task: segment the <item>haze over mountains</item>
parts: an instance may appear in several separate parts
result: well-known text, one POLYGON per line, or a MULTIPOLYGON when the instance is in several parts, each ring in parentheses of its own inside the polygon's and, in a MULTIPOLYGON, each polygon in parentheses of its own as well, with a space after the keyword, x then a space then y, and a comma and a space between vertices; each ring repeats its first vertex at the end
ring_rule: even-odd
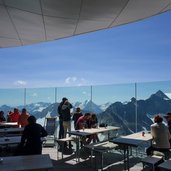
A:
MULTIPOLYGON (((106 104, 102 105, 98 105, 93 102, 89 100, 84 101, 86 102, 80 103, 82 102, 77 102, 73 103, 74 108, 80 106, 83 112, 83 113, 91 111, 91 112, 96 113, 98 114, 98 118, 100 123, 104 122, 110 125, 120 126, 124 132, 124 133, 128 133, 133 132, 137 129, 139 131, 145 129, 149 129, 152 122, 151 118, 148 117, 159 113, 164 114, 170 111, 171 111, 171 99, 167 96, 160 90, 153 94, 147 99, 143 100, 137 100, 133 97, 130 101, 126 103, 118 102, 113 103, 107 102, 106 104), (137 121, 136 119, 136 103, 137 104, 137 121), (135 126, 136 120, 137 122, 137 127, 135 126)), ((25 106, 29 113, 36 116, 39 119, 44 118, 48 116, 57 116, 57 108, 59 104, 60 103, 53 103, 37 102, 39 103, 35 103, 29 104, 25 106)), ((3 110, 7 115, 8 111, 13 110, 13 107, 5 105, 0 106, 0 110, 3 110)), ((17 107, 21 110, 24 106, 19 106, 17 107)))

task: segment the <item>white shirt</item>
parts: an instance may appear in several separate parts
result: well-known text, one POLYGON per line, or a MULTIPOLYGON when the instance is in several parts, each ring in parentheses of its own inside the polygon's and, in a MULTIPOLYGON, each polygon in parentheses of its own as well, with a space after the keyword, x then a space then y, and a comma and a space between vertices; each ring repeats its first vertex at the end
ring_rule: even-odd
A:
POLYGON ((171 136, 167 126, 166 126, 162 123, 155 123, 151 125, 151 133, 153 138, 153 142, 152 146, 156 148, 170 148, 170 144, 169 141, 171 138, 171 136))

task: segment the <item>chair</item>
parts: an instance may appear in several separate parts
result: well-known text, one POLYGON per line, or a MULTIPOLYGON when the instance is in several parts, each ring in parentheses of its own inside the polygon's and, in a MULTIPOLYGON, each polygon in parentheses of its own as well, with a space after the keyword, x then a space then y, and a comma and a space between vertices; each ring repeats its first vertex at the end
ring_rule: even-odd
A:
POLYGON ((47 132, 48 135, 47 136, 45 139, 44 143, 43 144, 44 147, 54 147, 55 145, 56 134, 55 136, 56 128, 56 117, 47 117, 46 116, 45 121, 44 127, 47 132))

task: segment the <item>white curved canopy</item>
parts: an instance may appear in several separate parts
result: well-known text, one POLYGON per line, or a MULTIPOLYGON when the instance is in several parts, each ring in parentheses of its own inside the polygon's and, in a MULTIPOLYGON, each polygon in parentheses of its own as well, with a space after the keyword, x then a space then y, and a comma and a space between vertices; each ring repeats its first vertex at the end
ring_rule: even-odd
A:
POLYGON ((0 0, 0 47, 9 47, 25 45, 41 42, 59 39, 72 36, 103 29, 109 28, 143 19, 148 17, 162 13, 171 9, 171 0, 0 0))

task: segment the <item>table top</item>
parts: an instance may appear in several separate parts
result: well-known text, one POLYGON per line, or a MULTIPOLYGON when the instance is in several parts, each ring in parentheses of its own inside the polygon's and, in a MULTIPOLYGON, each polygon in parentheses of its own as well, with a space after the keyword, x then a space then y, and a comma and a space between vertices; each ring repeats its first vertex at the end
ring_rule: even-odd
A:
POLYGON ((145 142, 152 140, 152 137, 150 133, 145 133, 144 137, 143 135, 142 137, 142 132, 138 132, 138 133, 131 134, 126 136, 123 136, 112 140, 110 141, 117 144, 128 145, 138 147, 140 145, 145 142))
POLYGON ((0 126, 15 126, 19 124, 16 122, 0 122, 0 126))
POLYGON ((49 154, 44 154, 42 155, 36 155, 20 156, 2 157, 1 156, 2 160, 0 163, 0 170, 3 171, 16 171, 31 170, 48 169, 53 168, 53 165, 51 160, 49 156, 49 154))
POLYGON ((164 162, 161 164, 157 166, 160 168, 161 168, 169 170, 171 169, 171 160, 168 160, 164 162))
POLYGON ((13 136, 9 137, 0 137, 0 145, 4 145, 13 144, 19 144, 21 141, 21 136, 13 136))
POLYGON ((96 128, 84 129, 83 131, 83 129, 66 132, 69 134, 79 136, 85 136, 94 134, 98 133, 102 133, 112 131, 119 130, 120 128, 121 127, 108 126, 106 127, 102 127, 96 128))
POLYGON ((126 138, 130 138, 131 139, 132 138, 133 139, 147 141, 152 140, 152 136, 150 132, 145 132, 144 136, 142 136, 142 132, 137 132, 139 133, 135 133, 125 136, 122 137, 126 138))
POLYGON ((0 133, 4 133, 17 132, 21 132, 25 129, 23 128, 1 128, 0 131, 0 133))

